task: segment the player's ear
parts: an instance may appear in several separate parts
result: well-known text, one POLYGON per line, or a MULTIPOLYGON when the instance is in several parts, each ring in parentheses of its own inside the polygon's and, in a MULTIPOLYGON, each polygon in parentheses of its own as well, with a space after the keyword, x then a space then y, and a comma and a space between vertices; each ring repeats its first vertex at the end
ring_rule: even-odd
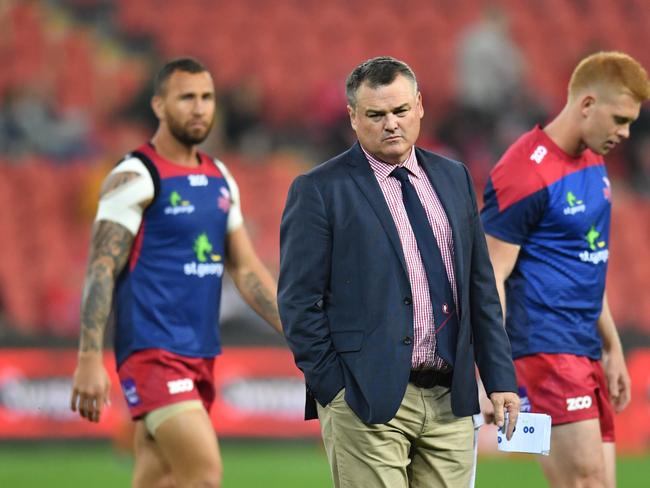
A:
POLYGON ((163 98, 159 95, 154 95, 151 100, 150 104, 153 111, 156 116, 159 120, 162 120, 164 115, 163 102, 163 98))
POLYGON ((588 117, 593 110, 596 103, 596 98, 591 94, 585 94, 580 100, 580 111, 583 117, 588 117))

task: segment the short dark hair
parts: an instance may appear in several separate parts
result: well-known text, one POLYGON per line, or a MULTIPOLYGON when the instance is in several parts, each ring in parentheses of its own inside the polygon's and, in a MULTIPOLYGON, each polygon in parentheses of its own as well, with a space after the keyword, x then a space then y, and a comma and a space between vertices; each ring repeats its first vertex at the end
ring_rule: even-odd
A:
POLYGON ((360 86, 365 82, 372 88, 388 85, 394 81, 398 75, 402 75, 412 81, 417 91, 417 81, 414 73, 410 67, 405 63, 390 56, 383 56, 370 59, 362 63, 351 72, 346 81, 346 95, 348 103, 351 107, 355 107, 356 103, 356 93, 360 86))
POLYGON ((204 65, 195 59, 190 57, 183 57, 170 60, 159 71, 154 79, 153 88, 155 96, 162 94, 165 85, 170 76, 176 71, 181 71, 195 74, 207 71, 204 65))

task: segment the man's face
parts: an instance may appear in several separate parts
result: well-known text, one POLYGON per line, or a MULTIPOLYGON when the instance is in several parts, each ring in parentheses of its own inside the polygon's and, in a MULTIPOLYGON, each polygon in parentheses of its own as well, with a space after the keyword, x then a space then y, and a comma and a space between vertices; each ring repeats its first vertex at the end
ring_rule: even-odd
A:
POLYGON ((347 106, 352 127, 356 133, 358 140, 365 150, 382 161, 392 164, 398 164, 406 160, 419 135, 420 127, 420 121, 424 113, 422 105, 421 94, 417 92, 413 82, 400 74, 391 84, 372 88, 364 82, 356 91, 356 107, 347 106))
POLYGON ((215 97, 213 81, 209 72, 193 73, 181 71, 174 71, 166 82, 160 95, 154 96, 153 103, 154 110, 161 123, 166 125, 173 136, 181 143, 188 146, 199 144, 205 140, 211 129, 215 118, 215 97))
POLYGON ((638 118, 641 104, 630 94, 624 91, 601 87, 595 91, 594 97, 583 102, 582 107, 583 118, 581 131, 583 144, 599 155, 605 155, 615 147, 621 140, 629 137, 631 123, 638 118))

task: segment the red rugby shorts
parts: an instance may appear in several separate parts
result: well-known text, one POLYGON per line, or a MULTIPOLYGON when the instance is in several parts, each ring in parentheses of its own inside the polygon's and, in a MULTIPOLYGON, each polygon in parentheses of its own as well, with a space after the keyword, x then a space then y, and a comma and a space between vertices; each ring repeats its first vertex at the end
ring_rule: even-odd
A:
POLYGON ((208 413, 215 398, 215 389, 213 379, 214 358, 199 358, 182 356, 160 349, 148 349, 135 352, 130 356, 117 368, 122 390, 127 402, 132 418, 136 420, 153 410, 172 404, 189 400, 201 400, 208 413))
POLYGON ((522 402, 522 411, 551 414, 553 426, 590 419, 598 418, 600 422, 601 434, 604 442, 613 442, 615 438, 614 431, 614 411, 609 398, 606 379, 600 362, 586 357, 567 354, 546 354, 542 353, 519 358, 514 361, 516 370, 519 392, 522 402))

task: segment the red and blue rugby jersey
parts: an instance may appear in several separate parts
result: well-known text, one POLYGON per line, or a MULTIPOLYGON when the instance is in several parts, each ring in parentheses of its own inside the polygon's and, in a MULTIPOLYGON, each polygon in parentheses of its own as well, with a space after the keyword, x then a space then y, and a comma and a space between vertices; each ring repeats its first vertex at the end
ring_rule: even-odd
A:
POLYGON ((156 348, 191 357, 211 357, 221 352, 218 324, 230 196, 228 184, 212 159, 200 152, 201 165, 191 168, 174 164, 159 156, 151 145, 142 145, 131 157, 140 153, 154 181, 156 192, 154 200, 146 209, 127 265, 118 279, 114 296, 115 336, 115 352, 118 365, 136 350, 156 348))
POLYGON ((602 157, 587 149, 578 157, 571 157, 560 149, 540 128, 536 127, 516 141, 493 169, 486 187, 481 215, 486 233, 501 240, 522 246, 516 264, 506 283, 506 325, 514 358, 537 353, 568 353, 596 359, 600 357, 602 343, 595 324, 601 312, 608 258, 611 204, 610 186, 602 157))

